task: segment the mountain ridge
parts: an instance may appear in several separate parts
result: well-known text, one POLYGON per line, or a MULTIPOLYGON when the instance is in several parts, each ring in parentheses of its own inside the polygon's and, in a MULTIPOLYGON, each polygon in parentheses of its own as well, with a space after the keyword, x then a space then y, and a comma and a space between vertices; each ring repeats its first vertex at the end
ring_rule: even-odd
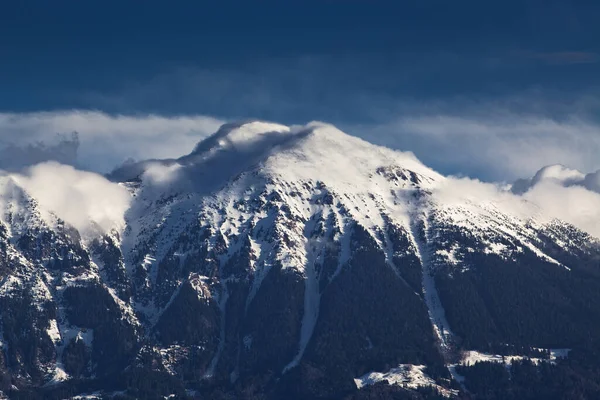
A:
MULTIPOLYGON (((444 177, 420 163, 415 156, 372 145, 321 122, 293 128, 256 121, 229 125, 198 144, 189 155, 173 160, 144 162, 122 167, 111 175, 130 196, 123 227, 85 236, 53 213, 42 217, 40 206, 15 180, 9 188, 15 201, 4 204, 0 227, 0 295, 3 353, 0 372, 8 381, 0 390, 25 397, 33 393, 58 398, 96 389, 107 393, 126 389, 131 397, 155 397, 151 382, 158 378, 162 395, 215 396, 219 390, 239 397, 295 395, 299 398, 341 398, 371 391, 361 377, 375 385, 378 374, 388 372, 414 389, 424 382, 445 397, 469 392, 459 371, 468 359, 461 354, 507 352, 520 359, 531 353, 548 363, 557 362, 536 349, 569 349, 598 333, 595 288, 600 279, 598 240, 570 224, 543 216, 539 208, 491 185, 444 177), (528 315, 540 314, 526 324, 511 313, 515 307, 528 315), (17 338, 16 332, 25 329, 31 333, 30 344, 17 338)), ((481 359, 499 360, 482 354, 481 359)))

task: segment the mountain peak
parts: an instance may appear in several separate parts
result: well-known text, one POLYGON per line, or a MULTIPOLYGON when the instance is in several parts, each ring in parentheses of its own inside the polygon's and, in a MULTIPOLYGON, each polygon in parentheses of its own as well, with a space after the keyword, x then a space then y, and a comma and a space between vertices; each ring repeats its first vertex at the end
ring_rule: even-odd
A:
POLYGON ((197 144, 191 155, 203 153, 212 149, 219 148, 221 149, 252 146, 255 143, 271 136, 286 136, 291 132, 290 128, 284 125, 256 120, 249 120, 223 124, 216 133, 206 138, 197 144))
MULTIPOLYGON (((552 343, 567 349, 586 340, 591 325, 598 326, 600 318, 594 310, 598 274, 590 273, 600 257, 596 240, 567 223, 533 218, 528 205, 478 182, 443 177, 420 163, 414 155, 374 145, 321 122, 292 126, 253 121, 226 125, 197 145, 189 155, 176 159, 147 161, 122 167, 120 185, 63 166, 48 164, 24 177, 0 177, 0 209, 7 217, 0 225, 0 373, 21 387, 75 391, 82 379, 107 381, 118 373, 151 374, 149 379, 188 384, 188 377, 202 378, 201 391, 230 381, 242 387, 260 380, 286 389, 289 381, 316 392, 299 398, 335 398, 384 379, 417 385, 430 385, 454 397, 462 380, 450 385, 451 376, 490 349, 514 349, 518 360, 552 343), (515 304, 535 322, 523 330, 521 320, 514 320, 515 304), (80 235, 91 223, 104 229, 80 235), (540 306, 540 299, 549 303, 547 313, 540 306)), ((551 167, 540 175, 560 178, 569 172, 551 167)), ((505 358, 489 355, 500 362, 505 358)))
POLYGON ((150 171, 155 172, 183 171, 188 179, 203 187, 203 191, 223 185, 230 178, 259 164, 263 174, 288 175, 292 179, 302 179, 325 180, 350 183, 355 185, 376 172, 379 168, 398 167, 429 177, 429 181, 441 180, 441 175, 423 165, 412 153, 396 151, 369 143, 357 137, 346 134, 332 125, 320 122, 311 122, 305 125, 287 126, 270 122, 251 120, 225 124, 214 134, 199 142, 191 153, 177 159, 161 160, 149 160, 134 164, 123 166, 110 174, 111 180, 123 182, 141 178, 150 171))

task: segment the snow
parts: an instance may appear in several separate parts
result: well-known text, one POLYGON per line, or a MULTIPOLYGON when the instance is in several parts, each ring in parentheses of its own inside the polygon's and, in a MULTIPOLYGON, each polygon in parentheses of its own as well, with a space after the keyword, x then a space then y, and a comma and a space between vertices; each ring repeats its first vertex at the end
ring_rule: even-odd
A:
POLYGON ((65 372, 62 362, 58 361, 57 361, 54 369, 52 373, 52 377, 51 380, 44 386, 53 386, 61 383, 70 379, 69 373, 65 372))
POLYGON ((562 267, 569 271, 571 270, 570 268, 562 264, 553 258, 547 255, 540 250, 532 244, 527 242, 522 242, 523 245, 530 250, 538 257, 548 262, 562 267))
POLYGON ((98 392, 91 393, 87 394, 80 394, 72 397, 71 399, 74 400, 100 400, 104 398, 105 398, 103 394, 103 393, 98 391, 98 392))
POLYGON ((135 327, 139 327, 141 325, 134 311, 132 306, 130 304, 126 303, 118 297, 115 290, 105 285, 104 284, 104 289, 110 294, 114 301, 120 309, 123 314, 124 318, 125 318, 135 327))
POLYGON ((438 250, 434 253, 444 258, 446 262, 452 265, 457 265, 461 262, 457 256, 458 244, 454 244, 452 248, 449 250, 438 250))
POLYGON ((509 251, 509 247, 507 245, 500 243, 487 243, 487 247, 484 249, 484 253, 487 254, 494 254, 502 256, 503 255, 509 251))
POLYGON ((472 350, 463 352, 460 361, 456 364, 448 364, 447 366, 450 373, 454 380, 465 390, 464 381, 465 383, 465 377, 459 374, 456 369, 458 365, 471 366, 478 362, 489 362, 502 364, 509 368, 514 361, 530 360, 533 364, 537 365, 544 362, 554 363, 559 358, 567 358, 571 349, 551 349, 533 348, 536 350, 551 354, 546 358, 539 358, 520 355, 508 355, 506 356, 484 353, 472 350))
POLYGON ((571 349, 545 349, 537 348, 536 350, 550 353, 549 358, 528 357, 521 355, 510 355, 504 356, 484 353, 472 350, 464 352, 460 364, 467 366, 471 366, 478 362, 483 362, 502 363, 508 366, 514 361, 519 361, 527 359, 536 364, 543 362, 553 362, 560 358, 567 358, 571 349))
POLYGON ((358 378, 354 379, 355 384, 358 389, 361 389, 368 385, 372 385, 379 382, 386 381, 391 385, 401 386, 407 389, 416 389, 420 387, 432 386, 437 389, 440 393, 446 397, 453 397, 459 394, 454 390, 447 389, 439 385, 430 377, 425 372, 426 366, 422 365, 400 364, 399 366, 383 373, 379 372, 370 372, 358 378))
MULTIPOLYGON (((453 336, 435 286, 435 257, 444 259, 450 264, 462 267, 462 258, 457 244, 431 255, 428 242, 418 243, 414 230, 422 214, 438 212, 455 225, 464 227, 478 236, 485 245, 485 252, 507 258, 514 252, 525 248, 547 261, 561 265, 537 248, 533 230, 522 228, 530 221, 529 212, 518 212, 515 217, 506 212, 525 207, 509 205, 516 198, 499 194, 498 189, 444 177, 420 163, 412 154, 399 152, 376 146, 345 134, 330 125, 318 123, 295 127, 256 122, 226 125, 216 134, 202 141, 191 154, 169 163, 157 164, 152 168, 163 168, 159 180, 152 172, 136 191, 136 199, 127 219, 132 227, 124 241, 124 251, 132 261, 133 249, 141 243, 152 251, 141 255, 151 281, 155 281, 156 265, 172 247, 174 241, 196 215, 200 224, 210 230, 210 244, 220 235, 227 246, 225 252, 217 257, 221 266, 240 248, 242 235, 248 235, 251 252, 250 263, 251 289, 245 304, 247 309, 276 260, 285 268, 297 269, 305 278, 304 311, 297 353, 283 371, 288 370, 298 364, 311 337, 319 314, 320 297, 315 266, 321 250, 307 239, 306 231, 316 215, 333 214, 338 232, 334 237, 341 247, 337 268, 330 281, 337 277, 351 257, 350 239, 353 224, 358 224, 364 227, 378 244, 391 268, 402 279, 393 261, 393 250, 386 232, 385 215, 393 218, 391 222, 412 232, 414 246, 423 266, 423 292, 433 327, 443 347, 447 347, 453 336), (266 206, 271 193, 277 193, 292 215, 282 215, 278 208, 266 206), (321 185, 336 198, 333 205, 326 207, 311 201, 321 193, 321 185), (273 238, 282 234, 292 242, 292 248, 273 238), (459 189, 449 198, 443 188, 456 185, 459 189), (486 240, 490 233, 509 240, 486 240), (427 200, 414 200, 415 193, 424 196, 427 200)), ((219 301, 223 320, 228 293, 226 277, 221 277, 221 291, 219 301)), ((222 323, 220 344, 207 375, 211 374, 219 359, 225 327, 222 323)), ((201 298, 205 291, 197 290, 201 298)), ((140 313, 142 305, 134 308, 140 313)))
POLYGON ((51 319, 49 322, 49 327, 46 331, 51 340, 55 343, 55 344, 60 342, 61 340, 61 336, 56 319, 51 319))
POLYGON ((0 283, 0 296, 4 297, 6 296, 10 296, 12 292, 17 290, 22 287, 23 283, 19 277, 12 275, 7 275, 0 283))
POLYGON ((208 298, 212 297, 212 295, 209 288, 205 282, 209 282, 210 278, 206 276, 196 275, 198 274, 192 274, 188 280, 196 293, 199 301, 205 302, 208 298))
POLYGON ((322 239, 318 238, 311 239, 316 233, 316 219, 314 218, 306 225, 305 232, 305 264, 304 271, 306 276, 305 279, 304 310, 301 325, 299 349, 297 354, 291 362, 284 367, 283 373, 285 373, 299 364, 311 338, 319 316, 320 302, 321 297, 319 285, 319 275, 316 270, 318 265, 322 263, 324 254, 322 239))
POLYGON ((92 347, 93 337, 93 329, 84 329, 69 324, 65 315, 65 311, 64 307, 61 303, 61 298, 62 292, 61 288, 57 288, 58 318, 49 321, 50 326, 47 331, 55 346, 56 352, 56 361, 51 373, 50 380, 46 383, 46 387, 58 384, 67 380, 72 379, 64 369, 63 358, 63 352, 65 348, 71 340, 82 341, 88 347, 92 347))
POLYGON ((36 276, 33 284, 30 289, 35 303, 39 311, 44 311, 44 306, 46 302, 52 301, 53 297, 48 287, 45 283, 40 276, 36 276))
POLYGON ((329 124, 313 122, 304 127, 295 129, 297 142, 291 146, 271 155, 264 164, 265 172, 276 175, 285 175, 288 181, 311 180, 316 178, 334 187, 341 193, 369 193, 377 190, 373 176, 378 168, 393 165, 400 165, 404 168, 435 179, 444 179, 440 175, 420 163, 412 153, 404 153, 373 145, 355 137, 347 135, 329 124))
POLYGON ((267 215, 258 215, 253 218, 253 224, 255 228, 253 230, 254 237, 251 237, 251 247, 255 261, 252 261, 253 275, 254 278, 246 304, 246 311, 258 291, 264 279, 272 267, 272 263, 270 259, 275 246, 275 243, 270 243, 266 237, 269 231, 274 224, 277 216, 272 212, 267 215), (264 232, 266 234, 260 234, 264 232))
MULTIPOLYGON (((570 270, 568 266, 562 264, 541 250, 537 232, 546 224, 540 224, 534 217, 530 218, 520 212, 515 215, 507 214, 503 208, 507 208, 504 202, 482 201, 476 201, 470 200, 460 204, 454 204, 454 200, 444 203, 439 202, 449 199, 443 194, 441 199, 435 199, 435 216, 438 222, 461 228, 471 236, 486 246, 484 253, 497 255, 504 259, 511 259, 518 253, 522 253, 524 248, 530 251, 536 256, 548 263, 570 270)), ((440 255, 444 256, 456 265, 460 265, 453 255, 440 251, 440 255)), ((455 242, 455 246, 461 244, 455 242)))
POLYGON ((225 323, 226 319, 226 307, 229 296, 229 292, 227 286, 227 282, 222 280, 221 291, 218 303, 221 314, 220 330, 219 337, 219 342, 216 353, 210 363, 204 375, 205 380, 213 377, 225 345, 226 325, 225 323))
MULTIPOLYGON (((434 276, 440 263, 465 272, 464 253, 476 250, 451 242, 436 249, 436 226, 443 224, 459 229, 483 247, 485 254, 499 256, 508 262, 527 250, 550 264, 570 269, 545 253, 538 236, 549 224, 560 224, 545 207, 538 206, 529 198, 514 195, 496 186, 466 179, 446 178, 422 164, 413 154, 390 150, 347 135, 332 126, 318 122, 290 127, 262 121, 224 125, 216 134, 199 143, 191 154, 175 160, 155 160, 123 167, 116 175, 142 181, 117 184, 93 176, 92 187, 83 179, 90 176, 50 164, 25 176, 0 176, 0 218, 12 239, 29 230, 55 228, 61 216, 81 230, 89 230, 92 222, 103 232, 110 228, 123 255, 124 268, 129 279, 133 278, 137 268, 142 265, 146 287, 137 287, 136 298, 122 300, 108 284, 94 257, 89 270, 75 275, 64 272, 47 275, 44 265, 35 265, 9 243, 6 257, 21 267, 0 281, 0 296, 9 296, 19 289, 30 286, 38 308, 57 297, 66 286, 99 282, 108 291, 126 319, 139 328, 138 316, 152 325, 172 302, 187 279, 202 302, 212 297, 218 302, 221 322, 218 349, 205 375, 213 376, 225 344, 228 281, 238 277, 224 276, 208 278, 209 271, 198 271, 175 278, 170 300, 157 302, 153 289, 157 285, 158 267, 168 255, 183 261, 205 244, 217 272, 249 241, 250 257, 246 278, 251 284, 245 307, 249 307, 268 273, 277 264, 303 277, 305 286, 302 321, 297 351, 282 372, 298 366, 313 335, 321 305, 321 264, 327 248, 338 250, 337 265, 329 281, 337 279, 352 258, 351 238, 355 227, 362 226, 373 239, 401 282, 400 266, 394 264, 395 250, 387 230, 391 225, 406 232, 412 244, 405 251, 419 257, 423 271, 422 292, 433 328, 443 351, 450 348, 454 337, 435 285, 434 276), (206 242, 178 244, 178 239, 190 232, 191 226, 208 235, 206 242), (58 187, 65 193, 47 190, 53 173, 65 174, 58 187), (76 197, 75 205, 63 203, 68 195, 76 197), (420 238, 420 224, 425 224, 425 239, 420 238), (332 202, 321 201, 328 195, 332 202)), ((49 322, 48 334, 57 347, 57 361, 51 382, 69 379, 61 365, 61 345, 75 338, 91 346, 94 332, 69 325, 60 305, 58 318, 49 322)), ((401 366, 386 373, 375 373, 363 382, 386 376, 399 383, 429 382, 420 366, 401 366)), ((574 171, 548 167, 538 179, 565 182, 582 177, 574 171)), ((551 238, 567 249, 576 245, 555 229, 551 238)), ((469 352, 464 363, 479 359, 498 360, 498 356, 469 352)), ((568 355, 568 349, 555 349, 551 359, 568 355)), ((252 347, 252 335, 242 338, 245 349, 252 347)))
POLYGON ((466 379, 465 377, 459 374, 456 370, 457 365, 455 364, 451 364, 453 365, 448 365, 448 369, 453 379, 460 385, 463 390, 465 389, 464 383, 466 379))
MULTIPOLYGON (((483 238, 483 233, 493 232, 500 237, 509 236, 517 249, 525 247, 548 262, 561 265, 539 249, 533 238, 534 232, 521 229, 528 221, 530 212, 517 212, 517 217, 507 219, 506 212, 527 207, 511 204, 521 201, 499 192, 497 187, 444 177, 420 163, 411 153, 404 153, 373 145, 343 133, 332 126, 318 122, 292 127, 257 121, 225 125, 214 135, 199 143, 192 153, 177 160, 152 162, 147 165, 145 180, 133 193, 135 200, 126 220, 131 228, 125 235, 123 246, 128 272, 132 276, 133 249, 144 246, 152 251, 141 255, 149 276, 148 288, 156 278, 156 265, 167 253, 178 236, 198 214, 203 216, 199 223, 210 227, 223 236, 228 248, 220 260, 221 265, 235 252, 234 243, 229 243, 231 237, 248 233, 253 256, 251 260, 252 286, 246 304, 250 304, 272 266, 273 259, 281 261, 284 268, 296 268, 305 275, 309 289, 314 278, 301 245, 289 250, 274 242, 270 236, 277 229, 289 236, 296 244, 305 240, 295 228, 287 229, 277 212, 257 206, 246 207, 256 201, 264 201, 263 194, 275 189, 297 218, 307 222, 324 208, 309 201, 318 192, 313 188, 322 181, 338 203, 331 207, 338 223, 341 248, 338 267, 331 279, 335 279, 350 258, 350 233, 352 224, 357 223, 366 228, 385 254, 389 264, 399 277, 382 218, 382 209, 400 226, 410 227, 417 213, 439 210, 453 223, 466 228, 483 238), (411 198, 417 188, 430 200, 423 202, 415 201, 411 198), (448 197, 447 188, 456 186, 455 193, 448 197), (246 202, 243 207, 237 206, 239 200, 246 202), (162 168, 158 178, 156 168, 162 168), (501 225, 509 226, 502 232, 501 225)), ((442 315, 431 277, 425 277, 424 286, 441 336, 448 335, 450 331, 442 315)), ((305 296, 307 310, 303 327, 304 337, 309 337, 310 326, 319 312, 315 294, 305 296)), ((508 258, 515 249, 499 241, 486 241, 486 253, 508 258)), ((461 267, 460 252, 454 247, 435 255, 461 267)), ((146 310, 136 304, 135 311, 159 314, 160 310, 146 310)))
MULTIPOLYGON (((445 315, 445 311, 437 290, 435 282, 433 265, 427 243, 424 243, 419 239, 420 235, 418 224, 411 227, 411 239, 416 249, 416 254, 420 261, 422 267, 423 281, 422 279, 424 300, 428 310, 429 317, 436 335, 440 342, 443 352, 448 349, 452 341, 453 335, 445 315)), ((421 222, 423 226, 426 242, 428 241, 428 227, 426 219, 422 219, 421 222)))

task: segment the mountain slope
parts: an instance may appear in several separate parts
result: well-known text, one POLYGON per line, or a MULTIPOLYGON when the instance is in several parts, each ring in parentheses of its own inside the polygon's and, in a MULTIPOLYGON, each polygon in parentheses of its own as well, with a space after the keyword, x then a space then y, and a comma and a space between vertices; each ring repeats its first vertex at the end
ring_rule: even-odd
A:
POLYGON ((192 153, 177 160, 152 160, 122 167, 109 177, 130 192, 131 204, 124 216, 125 227, 99 235, 81 234, 37 203, 22 185, 9 177, 2 183, 3 215, 0 236, 0 300, 3 304, 0 369, 4 392, 61 396, 95 390, 111 391, 126 388, 136 397, 174 393, 184 396, 186 388, 210 397, 227 390, 239 397, 295 395, 299 398, 340 398, 358 391, 355 379, 376 372, 405 373, 421 382, 434 382, 438 390, 449 397, 458 394, 460 378, 453 367, 461 359, 460 350, 496 351, 505 345, 518 352, 533 348, 574 348, 585 338, 600 337, 600 314, 596 309, 600 250, 597 239, 566 223, 548 218, 544 211, 509 194, 499 193, 483 198, 462 181, 444 177, 421 164, 413 155, 375 146, 323 124, 293 127, 254 121, 228 125, 196 146, 192 153), (22 330, 31 336, 17 337, 22 330))

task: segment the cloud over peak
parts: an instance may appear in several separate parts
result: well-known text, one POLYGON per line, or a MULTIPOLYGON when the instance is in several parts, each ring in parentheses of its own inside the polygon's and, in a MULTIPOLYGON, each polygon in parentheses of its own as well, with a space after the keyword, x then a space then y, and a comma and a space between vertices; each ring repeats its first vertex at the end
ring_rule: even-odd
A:
MULTIPOLYGON (((513 175, 524 175, 532 169, 531 178, 521 179, 513 185, 487 183, 467 178, 450 178, 438 194, 448 201, 463 202, 468 195, 471 201, 491 202, 505 208, 510 213, 533 217, 532 209, 523 204, 534 204, 544 211, 545 218, 561 218, 600 238, 600 171, 586 174, 578 170, 555 164, 539 169, 532 168, 543 160, 576 161, 576 167, 597 164, 596 151, 600 146, 594 126, 579 121, 562 123, 541 118, 518 118, 512 115, 494 119, 472 118, 439 115, 406 117, 379 130, 355 129, 348 133, 361 133, 367 139, 385 144, 398 141, 394 147, 412 150, 428 165, 430 156, 445 162, 455 162, 468 177, 487 171, 503 171, 506 182, 513 175)), ((95 173, 81 171, 68 163, 104 172, 131 156, 142 160, 177 157, 191 152, 197 142, 218 129, 222 122, 210 117, 111 116, 101 112, 75 112, 43 113, 8 116, 0 113, 0 127, 7 128, 14 140, 3 150, 23 155, 22 165, 29 161, 37 164, 17 172, 4 172, 40 202, 40 206, 84 232, 96 227, 103 231, 124 226, 124 217, 131 200, 127 190, 95 173), (77 130, 80 135, 54 136, 56 144, 43 143, 49 128, 67 131, 77 130), (32 139, 38 141, 32 145, 25 143, 32 139), (44 158, 61 162, 42 162, 44 158), (78 159, 73 161, 79 147, 78 159)), ((148 161, 142 171, 153 184, 160 186, 171 183, 178 175, 178 165, 148 161)), ((362 151, 350 146, 344 157, 353 160, 352 151, 362 151)), ((18 165, 8 159, 0 159, 0 165, 18 165)))
POLYGON ((476 112, 459 114, 433 110, 429 112, 402 116, 385 123, 359 127, 350 129, 365 138, 387 146, 412 151, 429 166, 446 173, 475 176, 485 180, 500 181, 513 181, 520 177, 533 175, 544 165, 562 164, 581 170, 596 170, 600 168, 600 126, 595 121, 576 117, 557 119, 542 115, 524 115, 514 111, 502 111, 500 105, 485 106, 496 111, 491 114, 484 114, 476 112))
POLYGON ((552 184, 566 188, 573 187, 580 187, 600 194, 600 170, 587 174, 575 169, 572 169, 560 164, 554 164, 542 168, 531 178, 519 179, 512 185, 511 192, 518 194, 523 194, 539 185, 552 184))
POLYGON ((97 111, 67 111, 24 113, 0 113, 0 130, 2 137, 0 144, 0 169, 15 170, 44 161, 54 161, 104 173, 128 159, 143 159, 176 157, 191 151, 197 142, 217 130, 223 121, 207 116, 176 116, 172 117, 153 115, 112 115, 97 111), (72 136, 70 132, 78 132, 72 136))

